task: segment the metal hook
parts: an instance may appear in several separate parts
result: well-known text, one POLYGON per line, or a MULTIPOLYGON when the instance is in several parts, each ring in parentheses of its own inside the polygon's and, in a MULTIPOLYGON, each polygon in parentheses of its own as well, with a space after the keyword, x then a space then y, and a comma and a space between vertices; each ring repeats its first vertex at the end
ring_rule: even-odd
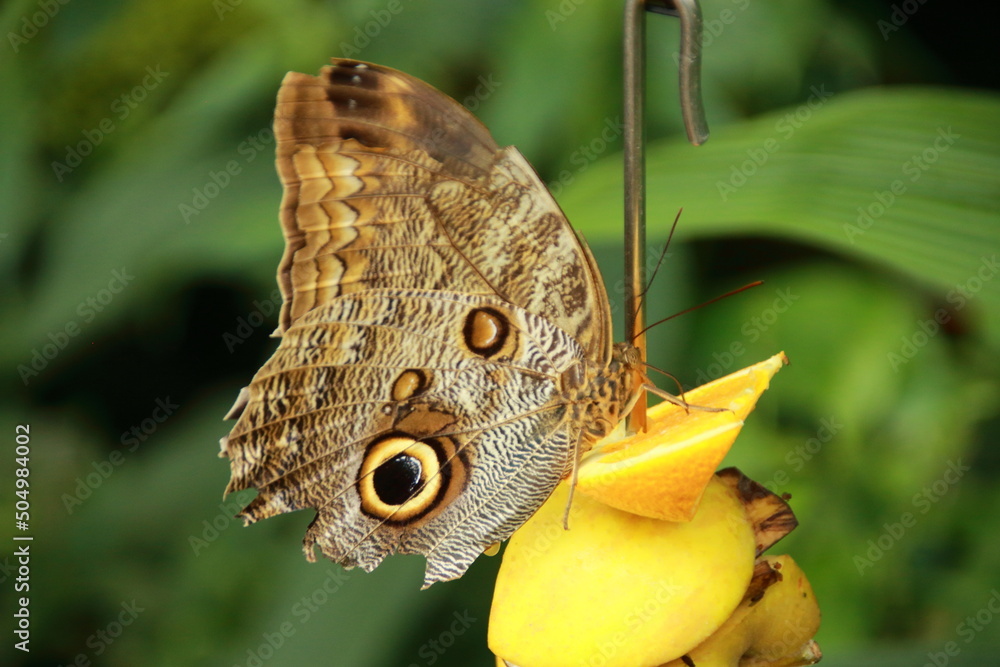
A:
MULTIPOLYGON (((697 0, 626 0, 624 27, 624 122, 625 248, 625 312, 635 315, 626 320, 626 339, 638 348, 642 359, 646 358, 644 327, 644 310, 641 300, 645 277, 643 262, 645 255, 645 138, 644 134, 645 68, 645 15, 647 11, 679 17, 681 21, 679 75, 680 97, 683 118, 689 141, 698 146, 708 139, 708 130, 701 98, 700 63, 702 28, 701 10, 697 0)), ((645 428, 645 400, 639 400, 627 419, 626 428, 629 433, 645 428)))
POLYGON ((701 10, 697 0, 664 0, 665 4, 661 5, 654 1, 647 1, 645 5, 648 12, 678 17, 681 23, 680 53, 678 61, 680 98, 683 120, 689 141, 696 146, 703 144, 710 137, 701 94, 701 57, 703 24, 701 10))

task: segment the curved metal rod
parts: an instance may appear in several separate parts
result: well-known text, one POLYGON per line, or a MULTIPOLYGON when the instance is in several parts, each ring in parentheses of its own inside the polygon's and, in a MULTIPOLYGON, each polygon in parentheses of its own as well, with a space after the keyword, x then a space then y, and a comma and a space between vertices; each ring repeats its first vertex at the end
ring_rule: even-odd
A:
POLYGON ((696 146, 703 144, 710 137, 701 94, 701 58, 703 23, 701 9, 697 0, 666 0, 661 4, 653 0, 644 3, 648 12, 680 17, 681 26, 679 74, 680 101, 685 128, 690 143, 696 146))
MULTIPOLYGON (((679 67, 680 99, 685 126, 689 140, 696 146, 708 139, 708 130, 701 98, 700 67, 702 24, 701 12, 697 0, 626 0, 624 20, 624 109, 625 260, 626 279, 625 284, 626 340, 638 348, 642 359, 646 358, 644 327, 645 315, 641 297, 645 284, 644 258, 645 254, 645 127, 644 118, 645 96, 645 15, 647 11, 677 16, 681 19, 681 45, 679 67)), ((626 427, 629 433, 645 429, 645 400, 639 400, 627 419, 626 427)))

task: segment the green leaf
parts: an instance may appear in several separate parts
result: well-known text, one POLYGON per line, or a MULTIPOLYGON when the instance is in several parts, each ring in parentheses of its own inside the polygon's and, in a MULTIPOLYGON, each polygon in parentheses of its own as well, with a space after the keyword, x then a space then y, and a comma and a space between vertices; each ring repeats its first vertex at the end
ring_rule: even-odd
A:
MULTIPOLYGON (((1000 285, 993 253, 1000 247, 1000 125, 1000 97, 986 93, 926 88, 870 90, 839 95, 817 88, 807 104, 717 130, 708 144, 695 150, 680 139, 651 145, 647 154, 647 205, 650 234, 664 232, 679 207, 685 207, 680 229, 689 238, 722 234, 775 235, 888 267, 944 293, 955 310, 975 301, 988 311, 993 340, 1000 340, 1000 285)), ((568 188, 561 202, 576 227, 592 240, 618 237, 622 206, 620 157, 597 162, 568 188)))
MULTIPOLYGON (((169 110, 150 119, 135 129, 125 144, 81 184, 80 189, 50 212, 49 233, 37 282, 30 293, 17 294, 20 326, 13 334, 17 339, 1 354, 25 363, 51 332, 59 332, 74 324, 92 339, 100 328, 110 327, 136 303, 153 304, 161 292, 198 274, 246 268, 247 257, 281 244, 274 222, 280 187, 274 175, 270 101, 255 120, 247 121, 262 90, 277 90, 282 58, 323 63, 323 40, 305 40, 295 52, 281 51, 278 40, 261 47, 255 33, 234 42, 188 82, 169 110), (137 278, 123 290, 117 283, 108 291, 115 270, 137 278), (86 304, 94 298, 104 301, 96 308, 86 304)), ((325 22, 316 21, 315 30, 325 31, 325 22)))

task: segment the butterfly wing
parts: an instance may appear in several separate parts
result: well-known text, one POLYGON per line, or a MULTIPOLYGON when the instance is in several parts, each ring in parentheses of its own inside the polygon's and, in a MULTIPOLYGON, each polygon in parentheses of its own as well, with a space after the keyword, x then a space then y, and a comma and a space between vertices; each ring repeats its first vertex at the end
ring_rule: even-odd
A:
POLYGON ((241 395, 230 415, 238 421, 222 445, 234 472, 228 491, 256 486, 260 493, 243 513, 249 521, 310 506, 319 511, 304 540, 309 558, 315 545, 332 560, 372 570, 389 552, 422 553, 429 559, 425 583, 459 577, 484 548, 507 537, 541 504, 568 468, 580 431, 580 407, 566 400, 562 377, 585 360, 604 364, 610 355, 609 308, 595 263, 527 162, 514 149, 498 149, 483 126, 455 101, 417 80, 390 69, 351 61, 337 61, 316 77, 289 73, 279 93, 275 124, 279 173, 286 188, 280 215, 287 243, 278 278, 285 298, 278 330, 282 344, 241 395))
POLYGON ((305 538, 306 553, 311 557, 313 544, 336 562, 372 569, 390 552, 419 553, 428 556, 426 583, 455 578, 490 544, 505 539, 541 504, 564 473, 573 449, 571 440, 573 407, 560 399, 557 379, 583 355, 573 340, 542 319, 495 298, 447 292, 380 289, 336 298, 305 315, 285 332, 278 350, 251 382, 240 418, 224 445, 234 469, 229 491, 255 486, 260 493, 243 514, 251 521, 311 506, 319 511, 305 538), (503 317, 503 337, 487 347, 474 345, 476 339, 467 333, 477 313, 503 317), (421 466, 411 484, 404 471, 382 480, 367 471, 399 454, 413 457, 421 466))
POLYGON ((423 82, 393 69, 347 60, 336 60, 316 77, 289 72, 279 92, 275 118, 278 171, 285 189, 280 216, 287 244, 277 277, 285 299, 278 332, 303 314, 336 295, 381 287, 443 289, 495 295, 544 317, 575 338, 591 358, 606 362, 611 357, 610 320, 607 297, 596 264, 535 172, 515 148, 498 149, 485 127, 457 102, 423 82))

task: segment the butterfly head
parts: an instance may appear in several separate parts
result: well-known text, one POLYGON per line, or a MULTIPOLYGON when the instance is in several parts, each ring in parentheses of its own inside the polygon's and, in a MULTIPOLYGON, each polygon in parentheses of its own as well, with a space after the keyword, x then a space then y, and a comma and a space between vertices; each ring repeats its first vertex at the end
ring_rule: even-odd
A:
POLYGON ((612 359, 609 370, 617 373, 617 382, 619 386, 619 403, 618 420, 623 419, 632 409, 636 402, 640 398, 645 387, 652 384, 645 372, 645 363, 638 347, 626 342, 615 343, 612 359))
POLYGON ((604 366, 593 364, 572 368, 563 376, 564 387, 573 402, 581 405, 585 415, 581 421, 585 424, 583 436, 587 444, 596 442, 610 433, 625 416, 634 404, 643 387, 648 381, 642 369, 643 365, 639 349, 629 343, 619 343, 614 346, 611 362, 604 366))

